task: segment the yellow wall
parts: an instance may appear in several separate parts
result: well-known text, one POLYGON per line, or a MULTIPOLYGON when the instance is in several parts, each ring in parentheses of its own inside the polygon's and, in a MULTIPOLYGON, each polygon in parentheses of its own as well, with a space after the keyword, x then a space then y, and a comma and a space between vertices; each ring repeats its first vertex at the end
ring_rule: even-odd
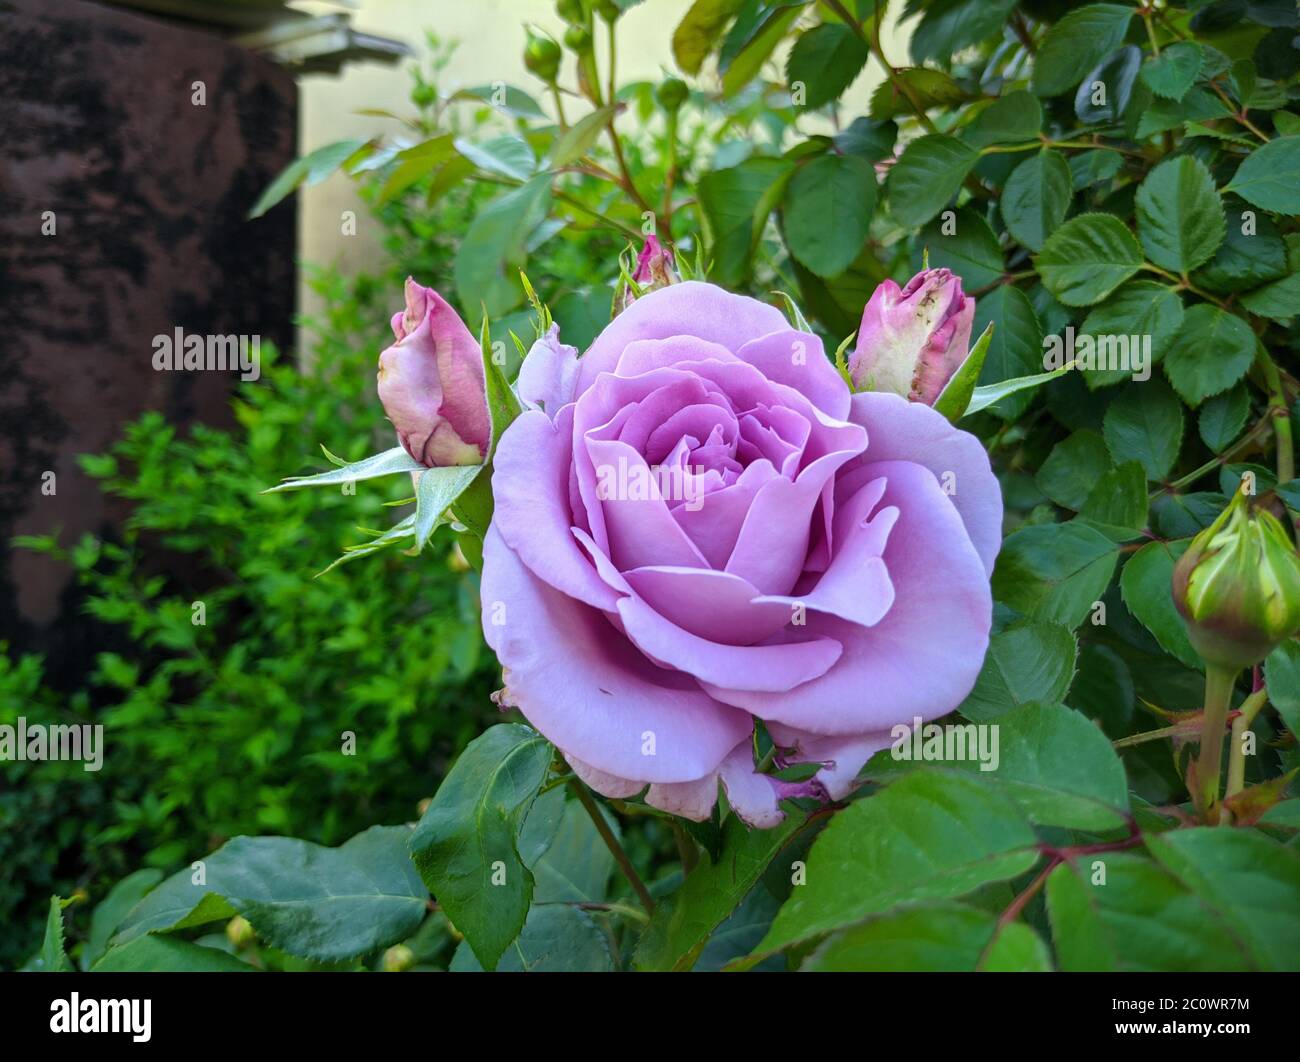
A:
MULTIPOLYGON (((554 14, 554 0, 356 0, 352 23, 360 30, 406 41, 424 58, 426 27, 460 45, 444 75, 443 90, 480 85, 499 79, 520 86, 541 100, 540 83, 525 71, 522 61, 525 22, 540 26, 560 39, 565 24, 554 14)), ((408 60, 393 67, 370 63, 350 65, 339 77, 311 75, 301 81, 301 148, 304 153, 335 140, 353 136, 367 137, 400 129, 396 122, 355 113, 368 107, 410 114, 408 60)), ((377 226, 367 215, 346 178, 337 175, 299 195, 299 254, 303 263, 338 263, 347 271, 363 270, 380 259, 377 226), (341 234, 341 213, 356 210, 358 235, 349 238, 341 234)), ((661 77, 665 71, 676 72, 669 45, 672 31, 688 8, 691 0, 644 0, 619 20, 619 81, 661 77)), ((883 77, 874 61, 846 94, 846 117, 864 113, 870 93, 883 77)), ((906 37, 887 21, 883 38, 885 52, 896 65, 905 65, 906 37)), ((300 281, 300 310, 310 314, 315 310, 315 299, 300 281)), ((338 6, 305 1, 295 6, 315 12, 338 10, 338 6)), ((572 103, 567 108, 571 120, 582 112, 572 103)), ((699 83, 706 88, 711 81, 707 72, 699 83)), ((812 121, 804 119, 810 130, 820 128, 812 121)))

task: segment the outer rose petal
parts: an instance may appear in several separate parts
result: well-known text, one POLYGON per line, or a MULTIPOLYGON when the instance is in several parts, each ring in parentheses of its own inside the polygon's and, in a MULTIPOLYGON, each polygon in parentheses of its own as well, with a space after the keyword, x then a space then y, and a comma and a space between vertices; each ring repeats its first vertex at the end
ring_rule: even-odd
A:
MULTIPOLYGON (((858 464, 898 460, 914 462, 927 468, 941 481, 945 472, 953 473, 955 492, 948 496, 961 517, 969 537, 981 559, 987 575, 991 575, 1002 540, 1003 507, 1000 486, 992 472, 987 453, 977 438, 955 427, 930 407, 908 402, 897 395, 874 392, 854 394, 850 419, 868 429, 868 445, 858 464)), ((853 470, 852 465, 839 473, 842 480, 853 470)))
POLYGON ((873 754, 892 745, 894 739, 889 730, 880 730, 847 737, 826 737, 805 733, 778 723, 768 723, 767 727, 772 738, 779 746, 796 749, 794 754, 786 757, 786 763, 826 763, 813 777, 833 800, 842 799, 853 790, 857 774, 873 754))
POLYGON ((556 590, 531 573, 507 545, 494 524, 485 538, 481 587, 484 635, 506 671, 507 693, 531 723, 561 750, 608 774, 654 782, 690 781, 708 774, 753 728, 749 715, 707 697, 690 677, 661 669, 648 661, 601 613, 556 590), (498 602, 504 606, 504 624, 493 624, 498 602), (649 735, 653 735, 654 755, 642 754, 649 735))
POLYGON ((600 334, 579 363, 578 394, 585 393, 600 372, 615 372, 625 347, 638 340, 658 339, 687 334, 720 344, 734 351, 746 342, 789 328, 784 316, 776 308, 747 297, 735 295, 713 285, 691 281, 665 287, 639 298, 600 334))
POLYGON ((825 355, 821 339, 815 335, 787 328, 744 344, 736 350, 737 357, 755 366, 768 378, 795 388, 828 415, 839 420, 849 419, 850 392, 842 377, 825 355))
POLYGON ((902 720, 934 718, 955 708, 972 688, 987 649, 992 611, 991 594, 986 574, 957 513, 928 469, 898 461, 866 465, 870 479, 885 477, 888 484, 881 504, 898 508, 900 516, 889 537, 883 558, 896 593, 892 608, 878 624, 869 628, 810 612, 801 637, 822 633, 843 643, 844 655, 826 674, 785 693, 754 693, 703 685, 714 696, 763 718, 817 734, 850 736, 889 727, 902 720))
POLYGON ((533 408, 542 408, 552 420, 560 408, 574 400, 578 371, 578 352, 575 347, 561 343, 559 337, 559 326, 553 324, 548 332, 534 342, 520 367, 516 384, 518 395, 524 404, 533 408))

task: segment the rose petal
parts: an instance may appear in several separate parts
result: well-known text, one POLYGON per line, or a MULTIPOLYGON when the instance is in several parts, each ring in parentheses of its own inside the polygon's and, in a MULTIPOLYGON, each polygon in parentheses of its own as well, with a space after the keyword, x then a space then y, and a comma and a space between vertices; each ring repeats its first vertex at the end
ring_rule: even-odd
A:
POLYGON ((748 714, 721 704, 704 694, 691 678, 652 665, 600 612, 564 595, 533 575, 509 548, 498 531, 491 527, 484 543, 482 586, 484 635, 506 671, 507 694, 531 723, 559 748, 608 775, 657 782, 689 781, 707 775, 753 728, 748 714))
POLYGON ((818 770, 814 777, 832 799, 841 800, 854 789, 857 775, 871 756, 894 743, 890 730, 871 731, 865 734, 842 737, 828 737, 805 733, 772 721, 766 725, 773 741, 783 748, 794 748, 795 754, 784 757, 787 763, 822 763, 827 765, 818 770))
POLYGON ((574 400, 578 373, 578 352, 576 348, 559 342, 559 325, 553 324, 546 334, 535 341, 521 364, 516 383, 516 390, 521 401, 528 406, 541 409, 553 419, 560 408, 574 400))
POLYGON ((851 395, 847 384, 826 356, 821 339, 815 335, 787 328, 744 343, 735 352, 738 358, 758 368, 767 378, 793 387, 831 417, 840 420, 848 419, 851 395))

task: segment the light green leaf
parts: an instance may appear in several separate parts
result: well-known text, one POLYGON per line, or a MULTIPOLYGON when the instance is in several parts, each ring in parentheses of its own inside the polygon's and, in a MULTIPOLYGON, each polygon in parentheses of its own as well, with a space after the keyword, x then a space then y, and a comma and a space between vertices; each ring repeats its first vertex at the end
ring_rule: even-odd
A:
POLYGON ((743 0, 695 0, 674 31, 672 38, 673 53, 679 67, 688 74, 698 74, 706 56, 714 49, 726 25, 742 6, 743 0))
POLYGON ((250 220, 263 215, 301 185, 315 185, 336 171, 368 143, 363 139, 346 139, 322 147, 289 164, 264 191, 247 215, 250 220))
POLYGON ((63 909, 73 901, 64 900, 57 896, 51 896, 43 941, 37 962, 37 968, 42 972, 73 972, 73 967, 65 951, 63 909))
POLYGON ((91 969, 96 973, 140 973, 145 972, 216 973, 256 972, 255 967, 222 950, 171 937, 148 935, 135 938, 123 945, 111 948, 91 969))
POLYGON ((444 513, 483 470, 482 465, 429 468, 420 473, 416 485, 416 512, 413 528, 416 550, 422 549, 442 519, 444 513))
POLYGON ((111 938, 129 913, 163 878, 163 872, 155 868, 147 868, 135 872, 115 884, 108 894, 93 912, 89 939, 79 959, 83 969, 94 965, 107 949, 111 938))
MULTIPOLYGON (((532 906, 522 930, 506 949, 495 967, 496 972, 552 972, 610 972, 616 968, 608 937, 588 911, 566 904, 548 904, 532 906)), ((467 938, 458 948, 449 967, 451 972, 483 972, 484 968, 479 962, 467 938)))
POLYGON ((606 106, 592 111, 562 133, 556 140, 551 151, 549 162, 551 168, 558 169, 582 158, 594 146, 602 131, 618 111, 617 106, 606 106))
POLYGON ((990 323, 971 348, 967 356, 935 400, 932 408, 954 423, 964 416, 971 403, 990 343, 994 326, 990 323))
POLYGON ((382 453, 311 476, 289 478, 276 486, 263 491, 264 494, 300 489, 304 487, 336 485, 395 474, 423 471, 424 466, 410 456, 403 447, 398 446, 382 453))

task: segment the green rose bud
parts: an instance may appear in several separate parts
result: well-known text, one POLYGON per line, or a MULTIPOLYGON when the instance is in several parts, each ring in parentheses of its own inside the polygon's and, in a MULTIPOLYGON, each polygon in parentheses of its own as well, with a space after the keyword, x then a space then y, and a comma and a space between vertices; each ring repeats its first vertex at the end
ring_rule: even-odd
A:
POLYGON ((558 75, 562 54, 560 46, 551 38, 526 30, 527 42, 524 53, 524 62, 527 69, 548 84, 554 83, 558 75))
POLYGON ((416 964, 416 955, 407 945, 399 944, 389 948, 384 952, 383 961, 383 968, 385 972, 404 972, 416 964))
POLYGON ((1207 664, 1230 669, 1249 668, 1266 657, 1272 649, 1300 631, 1300 559, 1283 525, 1269 512, 1252 507, 1246 495, 1238 491, 1229 507, 1207 528, 1198 534, 1173 569, 1173 593, 1176 606, 1186 621, 1191 642, 1207 664))
POLYGON ((236 915, 227 923, 225 931, 227 938, 235 948, 241 950, 253 945, 256 940, 256 934, 252 926, 244 917, 236 915))
POLYGON ((583 23, 587 20, 582 0, 557 0, 556 9, 558 15, 565 21, 574 25, 583 23))
POLYGON ((411 93, 412 102, 418 107, 422 108, 426 108, 430 106, 436 101, 437 95, 436 90, 433 86, 423 83, 419 83, 413 89, 411 93))
POLYGON ((584 54, 592 49, 592 34, 582 25, 571 25, 564 34, 564 44, 577 54, 584 54))
POLYGON ((688 97, 689 89, 685 82, 675 77, 668 77, 656 88, 656 96, 660 105, 670 112, 678 110, 688 97))
POLYGON ((611 0, 596 0, 595 9, 602 19, 609 23, 615 22, 621 16, 622 11, 618 4, 611 0))

